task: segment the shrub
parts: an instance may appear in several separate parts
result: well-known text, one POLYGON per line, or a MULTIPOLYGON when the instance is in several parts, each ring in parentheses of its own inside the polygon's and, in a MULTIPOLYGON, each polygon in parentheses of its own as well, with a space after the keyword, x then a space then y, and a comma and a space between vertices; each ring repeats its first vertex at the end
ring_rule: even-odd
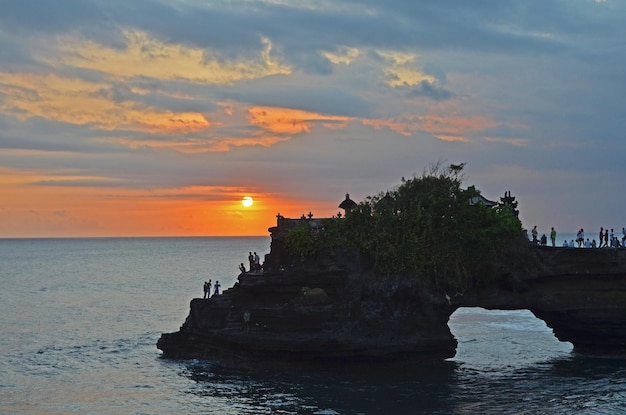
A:
POLYGON ((337 246, 349 246, 369 255, 374 259, 376 271, 382 275, 405 274, 423 278, 431 278, 439 288, 464 290, 486 280, 498 277, 505 264, 507 251, 522 237, 521 223, 509 206, 499 205, 495 209, 480 203, 472 203, 481 193, 473 187, 461 189, 463 165, 451 166, 444 171, 437 165, 420 177, 404 180, 396 189, 367 198, 341 220, 330 220, 324 223, 324 231, 314 238, 306 225, 292 229, 286 237, 289 249, 303 257, 318 252, 322 249, 337 246))

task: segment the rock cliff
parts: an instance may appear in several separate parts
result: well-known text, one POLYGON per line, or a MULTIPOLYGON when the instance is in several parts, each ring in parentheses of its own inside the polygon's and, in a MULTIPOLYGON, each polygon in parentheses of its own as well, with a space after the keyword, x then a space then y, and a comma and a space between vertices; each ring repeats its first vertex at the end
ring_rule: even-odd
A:
POLYGON ((626 354, 626 249, 604 248, 600 249, 556 248, 542 247, 536 246, 536 250, 544 267, 540 273, 528 276, 513 286, 491 286, 479 291, 467 294, 454 306, 475 306, 490 309, 528 309, 537 317, 545 321, 559 340, 571 342, 576 353, 598 355, 626 354))
POLYGON ((289 254, 283 245, 287 226, 281 226, 279 218, 279 226, 270 229, 272 240, 270 253, 266 256, 263 273, 242 273, 234 287, 211 299, 192 299, 189 315, 178 332, 163 334, 156 345, 166 357, 205 358, 236 366, 292 365, 309 364, 331 366, 350 364, 402 364, 410 360, 442 360, 454 356, 457 343, 447 324, 450 316, 458 307, 481 307, 489 309, 528 309, 552 328, 557 338, 573 343, 576 352, 594 354, 626 353, 626 250, 529 247, 535 262, 532 267, 520 272, 513 257, 511 275, 465 293, 448 293, 437 290, 428 280, 407 276, 377 277, 368 258, 353 252, 336 250, 303 260, 289 254), (249 315, 249 322, 243 321, 246 310, 249 315))

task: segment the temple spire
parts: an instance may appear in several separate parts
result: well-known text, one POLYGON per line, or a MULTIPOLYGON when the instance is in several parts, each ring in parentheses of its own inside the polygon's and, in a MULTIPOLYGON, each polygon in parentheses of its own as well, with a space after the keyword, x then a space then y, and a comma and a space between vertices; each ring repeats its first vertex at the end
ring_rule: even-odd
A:
POLYGON ((341 202, 338 207, 345 210, 346 215, 353 209, 357 206, 357 203, 350 199, 348 192, 347 194, 346 192, 346 197, 344 201, 341 202))

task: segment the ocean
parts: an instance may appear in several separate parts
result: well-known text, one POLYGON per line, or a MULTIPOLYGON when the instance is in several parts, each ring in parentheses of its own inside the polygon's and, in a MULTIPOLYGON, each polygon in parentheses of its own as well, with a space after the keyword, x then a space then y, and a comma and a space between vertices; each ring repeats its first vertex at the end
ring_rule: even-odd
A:
POLYGON ((448 323, 459 344, 456 357, 443 362, 413 365, 398 369, 363 368, 344 372, 314 371, 247 371, 224 368, 209 361, 164 359, 155 345, 162 332, 177 331, 188 315, 190 299, 201 296, 204 280, 219 280, 223 290, 233 286, 238 274, 238 263, 245 263, 249 252, 269 253, 270 237, 242 238, 106 238, 64 239, 0 239, 0 414, 321 414, 626 414, 626 359, 575 356, 571 344, 559 342, 546 325, 527 311, 490 311, 472 308, 458 309, 448 323))

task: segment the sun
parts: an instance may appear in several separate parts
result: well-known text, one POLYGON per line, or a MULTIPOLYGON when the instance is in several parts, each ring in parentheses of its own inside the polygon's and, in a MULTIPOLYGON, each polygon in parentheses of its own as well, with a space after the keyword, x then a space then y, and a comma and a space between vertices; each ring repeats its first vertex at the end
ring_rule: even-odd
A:
POLYGON ((254 202, 252 197, 248 196, 244 196, 241 202, 243 206, 248 207, 252 206, 254 202))

